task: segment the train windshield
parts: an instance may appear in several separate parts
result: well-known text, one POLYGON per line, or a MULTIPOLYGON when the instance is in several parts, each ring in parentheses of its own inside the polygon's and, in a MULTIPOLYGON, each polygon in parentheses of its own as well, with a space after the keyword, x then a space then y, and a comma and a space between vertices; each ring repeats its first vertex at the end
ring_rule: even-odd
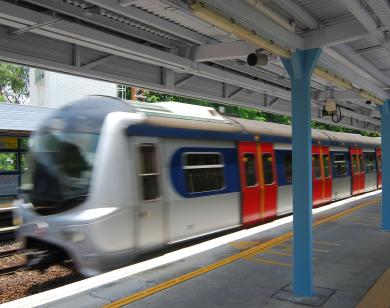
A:
POLYGON ((28 158, 29 164, 28 172, 23 175, 22 184, 22 188, 28 195, 31 202, 38 211, 47 212, 59 211, 62 209, 67 209, 83 201, 88 195, 90 180, 99 134, 93 133, 77 132, 68 132, 59 130, 43 129, 33 138, 30 154, 28 158))
POLYGON ((42 215, 54 214, 71 208, 83 202, 90 193, 90 185, 96 151, 103 122, 107 114, 113 111, 131 111, 127 105, 120 101, 107 98, 91 98, 67 106, 57 111, 43 123, 30 142, 30 150, 28 158, 28 171, 23 174, 20 192, 27 203, 31 202, 35 210, 42 215))

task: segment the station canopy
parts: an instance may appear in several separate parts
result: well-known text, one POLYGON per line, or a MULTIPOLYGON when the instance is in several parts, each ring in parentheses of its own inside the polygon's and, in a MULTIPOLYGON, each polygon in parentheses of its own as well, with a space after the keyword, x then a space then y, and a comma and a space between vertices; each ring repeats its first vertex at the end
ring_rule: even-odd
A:
POLYGON ((279 57, 287 57, 297 49, 323 48, 311 81, 312 95, 312 118, 318 122, 332 123, 332 117, 323 115, 324 104, 335 102, 338 106, 335 118, 344 127, 376 132, 380 131, 380 115, 376 108, 387 98, 390 84, 390 8, 387 0, 205 0, 201 2, 180 0, 22 0, 14 1, 0 0, 0 61, 6 61, 180 95, 287 115, 291 114, 290 81, 279 57), (248 54, 253 58, 248 65, 248 54))

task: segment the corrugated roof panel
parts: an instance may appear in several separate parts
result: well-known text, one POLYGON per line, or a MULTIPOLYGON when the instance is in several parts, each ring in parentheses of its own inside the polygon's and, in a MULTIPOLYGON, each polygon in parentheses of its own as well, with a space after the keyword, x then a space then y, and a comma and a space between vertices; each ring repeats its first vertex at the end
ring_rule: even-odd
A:
POLYGON ((342 21, 354 19, 354 18, 350 11, 344 7, 342 3, 338 0, 331 0, 323 1, 315 0, 317 1, 309 0, 295 0, 296 3, 301 6, 306 10, 319 21, 324 25, 329 25, 338 23, 342 21))
POLYGON ((0 104, 0 130, 25 131, 32 131, 36 130, 40 122, 47 117, 57 109, 39 107, 33 106, 22 105, 4 104, 0 104))
POLYGON ((194 31, 204 35, 215 39, 219 41, 234 41, 236 40, 231 34, 209 24, 201 20, 193 15, 188 11, 184 9, 179 7, 173 3, 169 4, 163 1, 157 0, 137 0, 132 3, 132 5, 148 12, 175 23, 194 31))

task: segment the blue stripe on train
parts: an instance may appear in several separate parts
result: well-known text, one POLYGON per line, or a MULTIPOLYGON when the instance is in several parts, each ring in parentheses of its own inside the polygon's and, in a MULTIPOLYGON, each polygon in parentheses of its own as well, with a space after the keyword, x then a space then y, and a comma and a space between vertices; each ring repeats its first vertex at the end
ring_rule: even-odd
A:
MULTIPOLYGON (((210 140, 233 141, 255 141, 258 136, 250 133, 242 132, 231 132, 209 131, 194 129, 186 129, 182 128, 168 127, 144 124, 129 125, 126 131, 128 136, 149 136, 186 139, 210 140)), ((285 137, 270 135, 259 135, 261 142, 278 143, 291 143, 291 137, 285 137)), ((347 143, 340 144, 339 142, 329 141, 327 142, 322 142, 321 145, 328 146, 339 146, 341 145, 347 147, 351 146, 353 147, 376 148, 376 146, 374 145, 347 143)), ((320 145, 315 141, 313 140, 313 145, 320 145)))
POLYGON ((237 148, 225 148, 185 147, 177 150, 174 154, 171 161, 170 175, 172 184, 177 192, 182 196, 188 198, 200 197, 214 195, 223 194, 233 192, 240 192, 240 179, 238 163, 237 148), (207 153, 211 152, 216 153, 220 153, 223 155, 224 163, 224 169, 223 167, 224 174, 225 186, 223 189, 211 191, 192 193, 188 193, 182 158, 185 152, 197 153, 207 153))

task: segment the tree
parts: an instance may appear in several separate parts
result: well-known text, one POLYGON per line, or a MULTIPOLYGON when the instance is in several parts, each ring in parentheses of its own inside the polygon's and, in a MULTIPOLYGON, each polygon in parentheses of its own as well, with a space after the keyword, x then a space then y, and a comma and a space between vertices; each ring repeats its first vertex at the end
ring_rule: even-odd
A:
POLYGON ((28 68, 11 64, 5 63, 0 63, 0 102, 7 102, 15 104, 23 104, 28 97, 29 93, 29 73, 28 68))

